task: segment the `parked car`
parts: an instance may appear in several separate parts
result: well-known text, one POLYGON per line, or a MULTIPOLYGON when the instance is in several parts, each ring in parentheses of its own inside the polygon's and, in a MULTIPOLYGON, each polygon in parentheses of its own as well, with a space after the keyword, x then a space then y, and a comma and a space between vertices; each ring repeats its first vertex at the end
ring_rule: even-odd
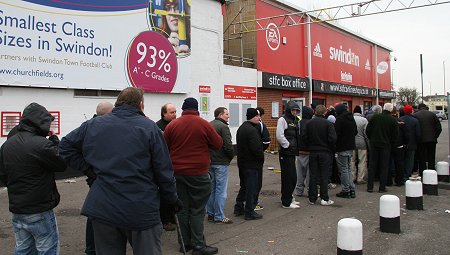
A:
POLYGON ((445 120, 447 120, 447 116, 444 112, 438 111, 430 111, 434 113, 435 113, 438 118, 440 121, 445 120))

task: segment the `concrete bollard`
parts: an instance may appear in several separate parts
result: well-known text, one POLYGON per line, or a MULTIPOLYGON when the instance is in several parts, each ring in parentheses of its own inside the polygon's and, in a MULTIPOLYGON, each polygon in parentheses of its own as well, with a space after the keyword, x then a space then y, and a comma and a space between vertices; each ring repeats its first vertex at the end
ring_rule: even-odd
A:
POLYGON ((410 180, 407 180, 405 184, 406 204, 406 209, 411 210, 423 210, 423 191, 422 182, 418 179, 410 178, 410 180))
POLYGON ((362 255, 363 245, 363 235, 362 224, 359 220, 350 218, 346 218, 339 220, 338 224, 337 235, 337 255, 362 255))
POLYGON ((400 200, 397 196, 393 195, 384 195, 380 197, 380 231, 387 233, 393 233, 400 234, 400 200))
POLYGON ((444 161, 439 161, 438 163, 437 161, 436 168, 438 177, 438 181, 441 182, 450 182, 450 176, 449 178, 450 172, 449 167, 449 163, 444 161))
POLYGON ((434 170, 424 170, 422 175, 423 185, 423 193, 429 195, 438 195, 438 185, 437 172, 434 170))

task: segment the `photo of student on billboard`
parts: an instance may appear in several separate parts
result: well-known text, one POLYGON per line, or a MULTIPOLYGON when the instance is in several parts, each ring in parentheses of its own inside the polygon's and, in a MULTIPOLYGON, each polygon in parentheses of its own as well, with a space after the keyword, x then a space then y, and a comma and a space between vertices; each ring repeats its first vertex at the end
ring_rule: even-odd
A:
POLYGON ((172 45, 178 57, 185 57, 190 55, 190 4, 191 0, 149 0, 149 20, 152 30, 162 33, 172 45))

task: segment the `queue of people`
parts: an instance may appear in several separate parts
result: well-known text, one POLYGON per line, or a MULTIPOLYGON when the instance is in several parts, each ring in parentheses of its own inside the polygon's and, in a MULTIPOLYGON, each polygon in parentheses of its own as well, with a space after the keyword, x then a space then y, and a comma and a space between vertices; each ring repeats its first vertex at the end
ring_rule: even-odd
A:
MULTIPOLYGON (((190 251, 195 255, 217 254, 219 248, 207 245, 204 230, 205 215, 208 222, 219 224, 232 224, 233 220, 227 217, 224 210, 227 198, 229 165, 236 153, 241 187, 235 199, 234 217, 243 216, 245 220, 259 220, 263 218, 259 196, 262 188, 264 153, 270 143, 270 135, 261 118, 265 111, 260 107, 247 109, 245 122, 237 129, 235 152, 228 122, 230 114, 226 107, 218 107, 214 112, 214 120, 208 122, 199 116, 198 101, 191 97, 184 99, 181 116, 177 118, 175 105, 168 103, 161 107, 161 119, 156 123, 145 116, 143 90, 131 87, 122 90, 114 104, 103 102, 98 105, 96 114, 60 140, 50 132, 51 114, 41 105, 34 102, 25 108, 19 125, 13 129, 0 150, 0 181, 8 187, 9 207, 16 236, 16 254, 38 253, 59 254, 59 236, 57 222, 53 209, 58 205, 60 198, 55 181, 54 172, 64 171, 68 166, 86 174, 89 191, 80 214, 87 217, 85 254, 126 254, 127 243, 131 244, 133 254, 162 254, 161 234, 163 230, 172 231, 179 227, 178 242, 182 253, 190 251)), ((279 144, 279 159, 281 170, 281 206, 286 209, 298 209, 302 207, 294 196, 308 196, 309 204, 314 205, 319 197, 319 204, 325 206, 334 204, 327 191, 330 187, 334 161, 337 166, 342 189, 335 196, 349 199, 356 198, 355 184, 367 184, 367 192, 374 192, 374 179, 379 178, 378 192, 387 192, 386 186, 395 185, 401 186, 412 173, 434 168, 436 144, 442 129, 438 118, 421 103, 416 113, 409 104, 397 110, 391 103, 373 107, 373 114, 366 118, 358 105, 351 114, 346 104, 338 104, 328 109, 323 105, 313 107, 301 106, 294 100, 286 103, 284 115, 277 120, 276 138, 279 144)))

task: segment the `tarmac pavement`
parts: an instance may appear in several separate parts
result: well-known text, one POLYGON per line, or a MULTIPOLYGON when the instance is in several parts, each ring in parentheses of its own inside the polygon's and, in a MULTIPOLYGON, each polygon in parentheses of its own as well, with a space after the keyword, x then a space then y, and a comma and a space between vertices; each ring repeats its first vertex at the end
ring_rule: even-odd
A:
MULTIPOLYGON (((340 190, 340 186, 329 191, 330 198, 336 202, 333 206, 309 205, 307 197, 295 197, 301 204, 299 209, 282 209, 280 198, 280 174, 267 168, 272 167, 279 170, 278 155, 266 153, 263 175, 263 187, 260 197, 265 209, 259 212, 264 216, 262 220, 246 221, 241 217, 234 217, 233 212, 234 201, 239 189, 239 180, 236 160, 231 161, 228 196, 224 214, 235 222, 227 225, 210 223, 205 220, 205 236, 208 245, 219 247, 219 254, 281 254, 285 255, 296 254, 336 254, 337 226, 338 221, 343 218, 353 217, 361 221, 363 226, 363 254, 401 254, 446 255, 450 254, 450 213, 444 212, 450 209, 450 189, 439 189, 439 196, 423 196, 424 211, 411 211, 405 209, 404 187, 388 187, 388 192, 383 194, 377 193, 378 183, 375 183, 375 193, 366 193, 366 185, 356 185, 356 199, 343 199, 335 196, 340 190), (401 234, 380 233, 379 228, 379 197, 386 194, 392 194, 400 197, 401 209, 401 234)), ((84 177, 56 181, 61 195, 61 203, 55 210, 57 217, 61 242, 61 254, 84 254, 84 231, 86 218, 80 215, 80 209, 88 190, 84 177)), ((0 191, 0 254, 14 254, 14 236, 11 224, 6 189, 0 191)), ((436 161, 447 160, 448 152, 448 130, 447 121, 442 122, 443 130, 438 143, 436 161)), ((163 233, 162 238, 164 254, 179 254, 176 231, 163 233)), ((129 248, 127 254, 133 254, 129 248)))

